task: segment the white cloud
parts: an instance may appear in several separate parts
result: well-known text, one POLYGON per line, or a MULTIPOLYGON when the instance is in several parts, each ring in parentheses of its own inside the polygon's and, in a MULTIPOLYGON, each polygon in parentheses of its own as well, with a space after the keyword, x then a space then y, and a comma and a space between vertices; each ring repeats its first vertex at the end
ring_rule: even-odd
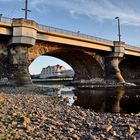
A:
POLYGON ((114 2, 110 0, 72 0, 32 0, 31 3, 31 5, 37 9, 38 9, 38 11, 43 11, 48 8, 47 7, 51 6, 57 8, 59 8, 67 10, 70 14, 74 15, 85 15, 91 18, 96 16, 98 19, 103 20, 107 19, 110 20, 111 18, 111 21, 114 17, 119 16, 121 20, 121 23, 127 25, 140 26, 140 11, 138 8, 137 10, 135 9, 130 5, 126 5, 126 3, 123 5, 119 4, 117 5, 111 2, 114 2), (40 6, 41 8, 41 10, 40 10, 40 6), (42 9, 43 8, 44 6, 44 9, 42 9))

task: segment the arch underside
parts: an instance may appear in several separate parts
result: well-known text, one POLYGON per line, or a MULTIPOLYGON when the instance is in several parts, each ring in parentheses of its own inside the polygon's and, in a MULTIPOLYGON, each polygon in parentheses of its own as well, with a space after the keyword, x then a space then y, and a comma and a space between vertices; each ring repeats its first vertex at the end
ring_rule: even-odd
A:
POLYGON ((63 50, 58 50, 48 53, 45 54, 51 56, 52 56, 60 59, 64 61, 70 65, 73 69, 75 71, 75 75, 74 79, 76 80, 80 80, 82 79, 86 80, 87 79, 98 78, 102 78, 103 76, 103 71, 100 65, 96 60, 96 59, 89 55, 81 51, 77 51, 63 50))
POLYGON ((31 62, 36 58, 39 56, 44 55, 52 56, 60 59, 64 61, 70 65, 73 69, 75 72, 74 80, 79 80, 83 79, 86 80, 94 78, 103 78, 104 74, 103 67, 102 67, 100 62, 97 62, 100 60, 97 60, 98 58, 97 59, 91 55, 87 53, 82 49, 77 49, 73 47, 66 45, 59 45, 61 46, 54 44, 49 44, 45 43, 34 47, 30 49, 29 58, 29 60, 31 56, 32 57, 31 62), (34 55, 35 54, 37 55, 34 55))
POLYGON ((125 80, 130 80, 128 81, 133 80, 140 80, 140 58, 136 57, 132 56, 134 57, 128 56, 120 62, 119 67, 121 71, 121 73, 125 80))

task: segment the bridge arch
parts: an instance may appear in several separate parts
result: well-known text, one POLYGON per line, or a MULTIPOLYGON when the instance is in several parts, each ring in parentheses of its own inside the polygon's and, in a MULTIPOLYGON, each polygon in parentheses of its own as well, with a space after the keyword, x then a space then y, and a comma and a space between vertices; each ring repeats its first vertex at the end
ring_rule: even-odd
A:
POLYGON ((43 55, 52 56, 58 58, 62 60, 71 66, 75 72, 74 80, 78 80, 85 79, 83 80, 94 78, 103 78, 104 74, 104 71, 102 66, 101 65, 102 62, 98 62, 99 60, 99 58, 97 59, 91 55, 79 49, 71 49, 70 47, 62 46, 57 46, 53 44, 46 44, 42 45, 38 45, 31 48, 29 48, 29 57, 30 63, 34 60, 39 56, 43 55))
POLYGON ((140 62, 140 58, 139 57, 129 56, 125 57, 124 55, 124 59, 119 63, 119 67, 122 75, 125 80, 128 81, 135 80, 139 80, 140 78, 140 64, 139 66, 140 62))

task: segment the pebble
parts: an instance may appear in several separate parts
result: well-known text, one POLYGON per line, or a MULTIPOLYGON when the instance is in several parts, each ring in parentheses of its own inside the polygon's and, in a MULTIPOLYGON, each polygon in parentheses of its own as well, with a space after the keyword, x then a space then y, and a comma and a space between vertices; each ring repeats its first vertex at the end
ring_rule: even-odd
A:
POLYGON ((112 129, 112 125, 103 125, 102 128, 107 132, 111 130, 112 129))
POLYGON ((131 136, 134 132, 136 130, 132 127, 129 127, 130 134, 131 136))
POLYGON ((49 89, 42 87, 0 87, 0 139, 22 139, 22 138, 30 140, 47 140, 45 139, 59 140, 63 139, 65 140, 69 139, 70 140, 74 139, 75 140, 89 140, 104 139, 111 140, 120 138, 123 139, 130 139, 136 140, 140 138, 140 113, 123 114, 107 113, 98 113, 93 110, 86 110, 81 107, 77 106, 69 106, 64 102, 68 102, 60 97, 47 96, 49 89))

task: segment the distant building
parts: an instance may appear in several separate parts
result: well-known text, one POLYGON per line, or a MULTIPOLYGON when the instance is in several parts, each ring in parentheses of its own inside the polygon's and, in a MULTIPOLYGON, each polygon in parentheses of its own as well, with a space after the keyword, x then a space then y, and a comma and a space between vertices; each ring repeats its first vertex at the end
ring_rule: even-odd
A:
POLYGON ((68 69, 66 70, 62 70, 61 73, 60 77, 68 77, 66 78, 71 77, 69 78, 74 77, 74 73, 75 74, 73 70, 72 69, 68 69))
POLYGON ((49 66, 45 68, 42 69, 40 76, 40 78, 45 79, 45 78, 49 78, 64 77, 73 77, 74 75, 74 71, 72 70, 66 70, 64 66, 56 65, 54 66, 49 66))

